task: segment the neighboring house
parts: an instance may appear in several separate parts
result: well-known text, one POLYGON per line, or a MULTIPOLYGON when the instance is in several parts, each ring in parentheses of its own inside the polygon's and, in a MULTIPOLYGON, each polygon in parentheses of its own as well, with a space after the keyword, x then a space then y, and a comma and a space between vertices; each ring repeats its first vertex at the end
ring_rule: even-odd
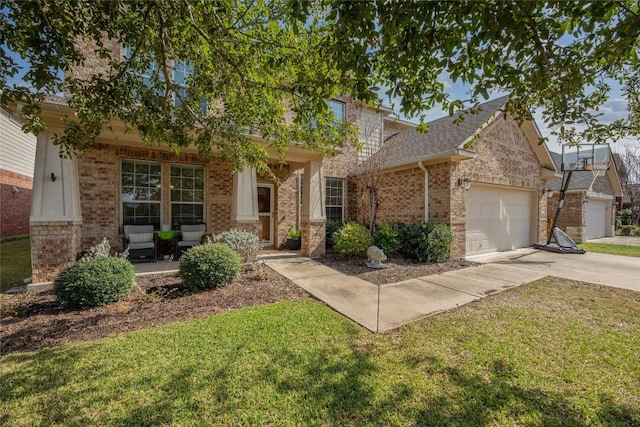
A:
POLYGON ((540 135, 534 122, 525 120, 522 124, 500 111, 508 99, 504 97, 482 104, 479 114, 467 115, 460 124, 455 124, 458 116, 442 118, 429 123, 429 131, 423 134, 413 130, 397 133, 387 140, 382 150, 372 157, 381 165, 382 180, 379 196, 378 222, 386 221, 408 223, 422 220, 443 223, 451 227, 455 237, 451 253, 455 257, 520 248, 545 240, 547 225, 547 201, 543 190, 547 179, 558 177, 554 163, 546 146, 538 144, 540 135))
MULTIPOLYGON (((596 177, 592 171, 573 171, 564 202, 556 226, 569 235, 577 244, 590 239, 613 236, 615 227, 616 198, 622 198, 622 188, 618 177, 617 166, 610 150, 610 159, 611 165, 605 174, 596 177)), ((553 197, 548 198, 548 214, 550 223, 557 210, 562 178, 548 181, 548 188, 554 191, 553 197)), ((561 170, 562 154, 551 152, 557 168, 561 170)))
POLYGON ((35 136, 23 133, 21 129, 22 123, 18 118, 4 110, 0 109, 0 238, 29 235, 29 219, 30 215, 36 142, 35 136))

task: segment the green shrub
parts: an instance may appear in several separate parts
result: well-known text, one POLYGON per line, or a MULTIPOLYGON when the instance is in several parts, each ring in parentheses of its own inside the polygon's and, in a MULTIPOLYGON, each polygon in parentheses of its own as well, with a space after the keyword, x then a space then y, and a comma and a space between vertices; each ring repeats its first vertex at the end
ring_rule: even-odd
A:
POLYGON ((241 265, 241 260, 239 255, 227 245, 222 243, 207 243, 209 244, 198 245, 191 248, 184 253, 180 259, 180 271, 185 287, 192 289, 204 289, 221 287, 231 282, 238 276, 241 265))
MULTIPOLYGON (((111 247, 108 240, 105 236, 102 241, 98 244, 88 249, 79 260, 79 262, 86 262, 99 259, 111 257, 111 247)), ((116 257, 119 257, 124 259, 128 259, 129 252, 129 248, 126 248, 122 254, 117 253, 113 255, 116 257)))
POLYGON ((132 265, 124 259, 115 257, 107 257, 76 263, 63 270, 54 281, 54 292, 63 307, 75 309, 83 309, 105 305, 116 301, 129 294, 133 284, 135 273, 132 265))
POLYGON ((261 248, 261 244, 259 238, 256 234, 235 228, 220 233, 212 237, 212 241, 215 243, 224 243, 239 254, 244 263, 256 261, 261 248))
POLYGON ((348 222, 335 233, 334 234, 334 248, 342 255, 364 255, 369 247, 372 243, 372 239, 368 229, 363 225, 353 222, 348 222))
POLYGON ((394 226, 387 222, 383 222, 378 228, 375 234, 374 239, 374 244, 383 250, 386 255, 391 254, 396 252, 399 248, 399 244, 398 231, 394 227, 394 226))
POLYGON ((623 225, 619 230, 619 234, 623 236, 640 236, 640 227, 632 225, 623 225))
POLYGON ((340 221, 336 221, 330 220, 326 222, 325 231, 325 238, 326 236, 325 244, 326 248, 334 248, 334 235, 344 224, 340 221))
POLYGON ((631 225, 632 215, 632 210, 627 208, 628 209, 625 209, 621 210, 620 215, 621 224, 622 226, 631 225))
POLYGON ((403 227, 400 235, 401 245, 405 254, 422 262, 442 262, 450 259, 450 252, 453 241, 453 234, 449 227, 443 224, 432 222, 427 223, 423 222, 417 222, 403 227))

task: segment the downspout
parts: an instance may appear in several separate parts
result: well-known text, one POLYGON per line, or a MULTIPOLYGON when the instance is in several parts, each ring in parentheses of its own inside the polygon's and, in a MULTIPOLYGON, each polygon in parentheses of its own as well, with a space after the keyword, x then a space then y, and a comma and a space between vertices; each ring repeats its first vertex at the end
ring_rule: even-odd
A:
POLYGON ((427 222, 429 221, 429 211, 428 188, 428 171, 424 165, 423 166, 422 160, 418 162, 418 166, 424 173, 424 221, 427 222))

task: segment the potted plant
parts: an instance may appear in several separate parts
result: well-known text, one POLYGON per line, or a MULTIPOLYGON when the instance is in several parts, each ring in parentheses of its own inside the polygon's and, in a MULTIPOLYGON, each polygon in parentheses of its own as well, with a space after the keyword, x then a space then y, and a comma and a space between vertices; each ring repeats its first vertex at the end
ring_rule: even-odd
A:
POLYGON ((294 227, 288 232, 287 237, 287 248, 290 250, 299 250, 301 246, 301 230, 297 228, 294 227))

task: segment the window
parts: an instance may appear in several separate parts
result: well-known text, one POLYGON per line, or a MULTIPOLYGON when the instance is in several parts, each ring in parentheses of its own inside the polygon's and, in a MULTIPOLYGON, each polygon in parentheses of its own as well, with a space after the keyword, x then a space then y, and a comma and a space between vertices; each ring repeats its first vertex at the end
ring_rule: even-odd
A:
MULTIPOLYGON (((171 65, 173 65, 173 69, 172 76, 174 84, 177 86, 176 90, 182 98, 186 99, 188 97, 187 82, 188 77, 194 73, 193 65, 184 61, 173 61, 171 65)), ((158 64, 154 61, 150 65, 142 74, 145 85, 149 86, 153 86, 152 76, 157 73, 160 81, 164 83, 164 77, 163 73, 159 72, 158 64)), ((206 98, 203 97, 200 102, 200 108, 202 112, 207 113, 207 103, 206 98)), ((175 92, 173 95, 173 102, 176 107, 180 107, 182 102, 175 92)), ((130 56, 132 52, 130 47, 125 47, 125 57, 130 56)), ((158 89, 156 94, 163 97, 164 93, 162 90, 158 89)))
POLYGON ((327 103, 329 107, 333 112, 334 118, 338 125, 344 121, 345 117, 345 104, 342 102, 334 100, 328 100, 327 103))
POLYGON ((121 197, 122 205, 123 225, 141 225, 152 224, 156 229, 160 229, 161 217, 161 163, 133 160, 122 160, 121 188, 121 197))
POLYGON ((344 192, 344 179, 334 178, 325 178, 326 196, 326 217, 327 221, 336 221, 343 222, 344 217, 343 213, 344 209, 344 204, 343 200, 344 192))
POLYGON ((171 164, 171 223, 173 229, 178 230, 181 225, 201 224, 204 223, 204 168, 201 166, 171 164))

